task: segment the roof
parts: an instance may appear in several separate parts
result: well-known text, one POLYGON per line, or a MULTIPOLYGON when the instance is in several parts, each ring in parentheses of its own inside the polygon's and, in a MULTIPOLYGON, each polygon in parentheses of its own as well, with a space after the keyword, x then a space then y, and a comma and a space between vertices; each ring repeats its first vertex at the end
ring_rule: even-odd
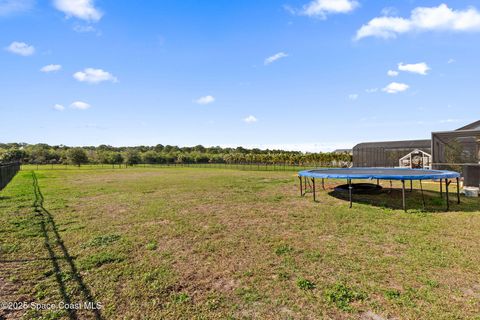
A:
POLYGON ((456 129, 455 131, 472 130, 480 130, 480 120, 477 121, 472 123, 471 123, 463 127, 456 129))
POLYGON ((417 140, 395 141, 372 142, 361 143, 356 145, 353 149, 360 148, 410 148, 414 149, 431 148, 431 139, 426 139, 424 140, 417 140))

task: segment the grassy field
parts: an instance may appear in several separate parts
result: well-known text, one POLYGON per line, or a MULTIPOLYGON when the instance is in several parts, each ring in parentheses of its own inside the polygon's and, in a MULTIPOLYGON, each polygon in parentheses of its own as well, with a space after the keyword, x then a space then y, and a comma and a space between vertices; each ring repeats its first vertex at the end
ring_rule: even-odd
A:
MULTIPOLYGON (((451 212, 445 213, 434 184, 426 184, 427 210, 402 211, 399 190, 377 196, 358 196, 351 210, 346 200, 333 196, 330 183, 325 191, 318 191, 316 204, 309 195, 300 198, 295 173, 187 168, 161 168, 38 170, 25 168, 0 195, 0 301, 21 301, 43 303, 72 303, 88 301, 101 303, 101 310, 27 310, 4 313, 4 317, 34 319, 373 319, 480 319, 480 200, 462 198, 462 205, 452 203, 451 212)), ((409 208, 422 208, 419 192, 408 193, 409 208)))

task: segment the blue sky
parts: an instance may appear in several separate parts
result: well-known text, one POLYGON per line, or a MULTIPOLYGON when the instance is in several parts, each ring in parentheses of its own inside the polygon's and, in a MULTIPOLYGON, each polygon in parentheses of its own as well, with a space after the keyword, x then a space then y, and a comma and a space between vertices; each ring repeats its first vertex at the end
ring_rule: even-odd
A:
POLYGON ((280 0, 214 0, 210 1, 192 0, 133 1, 119 0, 0 0, 0 141, 76 145, 153 145, 157 144, 222 146, 275 147, 308 151, 326 151, 366 141, 429 138, 431 131, 451 130, 480 118, 479 91, 480 57, 480 1, 466 1, 280 0))

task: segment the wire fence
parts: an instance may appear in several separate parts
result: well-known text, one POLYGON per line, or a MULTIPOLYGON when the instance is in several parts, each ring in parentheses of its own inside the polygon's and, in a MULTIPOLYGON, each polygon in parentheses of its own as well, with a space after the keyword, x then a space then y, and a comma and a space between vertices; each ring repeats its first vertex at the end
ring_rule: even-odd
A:
POLYGON ((22 165, 22 170, 77 170, 100 169, 115 169, 138 168, 194 168, 217 169, 227 169, 253 171, 297 171, 317 168, 334 167, 348 167, 352 163, 344 163, 337 165, 323 163, 301 164, 302 165, 297 164, 277 163, 273 164, 257 163, 198 163, 194 164, 180 163, 171 163, 169 164, 137 164, 133 165, 119 164, 85 164, 80 166, 65 164, 30 164, 22 165))
POLYGON ((4 189, 7 185, 10 182, 20 169, 20 164, 18 163, 8 163, 6 164, 0 164, 0 190, 4 189))

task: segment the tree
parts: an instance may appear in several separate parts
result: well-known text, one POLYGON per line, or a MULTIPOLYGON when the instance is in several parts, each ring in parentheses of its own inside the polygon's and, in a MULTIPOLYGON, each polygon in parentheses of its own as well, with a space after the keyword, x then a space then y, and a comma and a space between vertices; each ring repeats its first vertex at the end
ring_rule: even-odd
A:
POLYGON ((3 154, 0 155, 0 161, 7 162, 19 162, 23 160, 27 155, 25 151, 20 149, 8 149, 10 150, 6 150, 3 154))
POLYGON ((200 153, 204 153, 205 151, 205 147, 201 145, 198 145, 194 147, 193 150, 200 153))
POLYGON ((126 154, 125 159, 125 163, 128 165, 132 166, 140 163, 141 162, 141 158, 138 152, 134 150, 129 150, 126 154))
POLYGON ((158 152, 162 152, 164 150, 164 146, 161 144, 157 144, 154 148, 155 151, 158 152))
POLYGON ((88 162, 88 158, 86 152, 81 148, 73 148, 68 151, 67 155, 69 162, 78 166, 79 168, 81 164, 86 163, 88 162))
POLYGON ((157 153, 154 151, 151 150, 146 152, 143 155, 143 159, 144 163, 150 164, 154 164, 158 162, 159 161, 159 157, 157 153))
POLYGON ((98 150, 96 154, 96 158, 99 163, 104 164, 110 163, 111 153, 112 152, 102 150, 98 150))
POLYGON ((123 163, 124 158, 123 158, 122 154, 118 153, 119 152, 115 152, 111 154, 110 163, 113 164, 119 164, 123 163))
POLYGON ((206 147, 199 145, 192 147, 164 146, 160 144, 154 147, 145 146, 127 147, 116 147, 105 145, 93 147, 70 148, 62 145, 52 146, 44 144, 29 145, 24 143, 0 143, 0 162, 7 162, 20 161, 24 163, 65 163, 69 162, 78 165, 85 163, 99 163, 135 165, 142 162, 151 164, 196 163, 227 163, 234 164, 249 163, 277 165, 281 164, 311 166, 335 166, 348 167, 352 161, 352 155, 348 153, 337 154, 333 153, 306 153, 295 151, 269 150, 237 148, 206 147))

